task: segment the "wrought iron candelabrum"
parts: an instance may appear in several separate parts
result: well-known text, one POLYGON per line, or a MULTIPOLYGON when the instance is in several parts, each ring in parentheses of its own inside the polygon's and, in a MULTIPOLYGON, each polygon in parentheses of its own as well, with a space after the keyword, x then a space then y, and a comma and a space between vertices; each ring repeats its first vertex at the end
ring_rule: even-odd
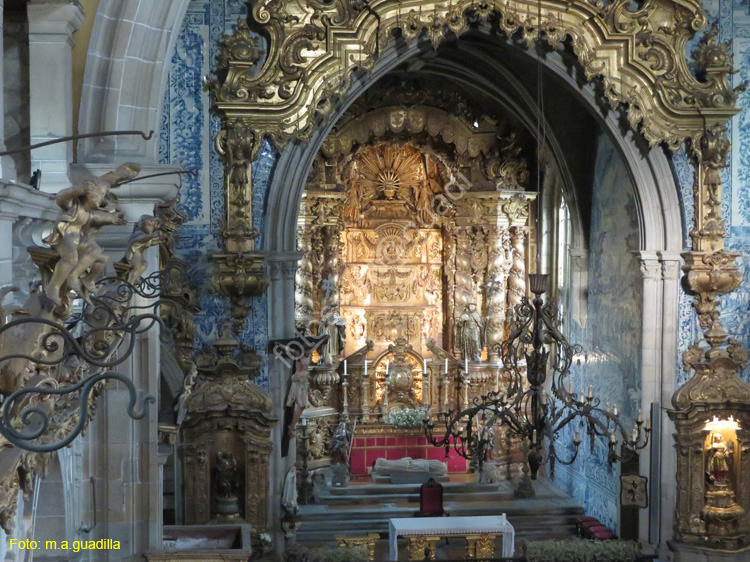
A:
MULTIPOLYGON (((146 416, 148 404, 156 401, 151 395, 141 397, 141 408, 135 408, 140 399, 132 379, 114 370, 130 357, 135 347, 138 336, 159 324, 163 343, 170 343, 171 339, 159 314, 159 298, 166 279, 172 272, 167 269, 139 279, 134 285, 119 277, 104 278, 97 282, 97 292, 84 301, 80 311, 63 320, 39 315, 18 314, 9 322, 0 327, 0 337, 20 342, 29 338, 38 342, 29 349, 18 343, 15 353, 3 355, 0 364, 6 374, 16 372, 13 364, 36 364, 39 372, 3 399, 0 420, 0 436, 16 447, 33 452, 51 452, 68 445, 84 430, 93 413, 96 398, 100 395, 107 380, 118 380, 129 392, 128 415, 135 420, 146 416)), ((55 306, 44 294, 37 294, 42 310, 55 306)))
POLYGON ((509 337, 498 346, 504 369, 511 376, 507 389, 477 397, 463 409, 451 410, 439 415, 437 423, 428 418, 424 420, 426 436, 434 445, 445 447, 447 456, 451 447, 460 455, 476 464, 480 472, 488 453, 495 444, 495 427, 502 426, 525 443, 526 458, 532 479, 536 479, 539 469, 546 460, 550 466, 550 475, 554 477, 555 462, 571 465, 578 455, 583 433, 588 437, 592 448, 596 438, 607 439, 609 468, 630 451, 643 449, 649 441, 650 420, 644 421, 640 411, 631 432, 625 428, 616 404, 611 408, 609 402, 602 409, 600 399, 594 396, 592 387, 576 396, 571 382, 566 384, 574 358, 583 352, 581 345, 571 345, 560 331, 556 307, 542 298, 546 290, 548 275, 530 274, 530 287, 534 297, 531 302, 525 297, 515 309, 511 319, 509 337), (568 426, 575 427, 571 446, 560 447, 559 433, 568 426))

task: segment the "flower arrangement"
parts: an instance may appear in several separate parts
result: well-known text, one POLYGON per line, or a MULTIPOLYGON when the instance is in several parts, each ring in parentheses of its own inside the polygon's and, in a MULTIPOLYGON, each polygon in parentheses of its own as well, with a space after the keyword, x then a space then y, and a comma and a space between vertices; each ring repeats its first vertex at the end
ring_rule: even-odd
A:
POLYGON ((403 407, 403 408, 395 407, 389 411, 385 421, 395 427, 410 428, 419 427, 423 426, 423 422, 429 415, 428 409, 424 407, 414 408, 403 407))

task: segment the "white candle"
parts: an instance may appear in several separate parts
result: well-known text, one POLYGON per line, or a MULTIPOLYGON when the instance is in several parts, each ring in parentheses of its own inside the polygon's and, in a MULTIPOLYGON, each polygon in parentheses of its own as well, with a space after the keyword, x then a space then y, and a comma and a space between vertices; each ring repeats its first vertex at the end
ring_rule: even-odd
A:
POLYGON ((651 427, 650 417, 646 421, 645 427, 646 431, 649 431, 651 427))
POLYGON ((580 397, 580 402, 583 403, 585 399, 584 394, 583 390, 582 392, 581 390, 580 397))
POLYGON ((386 374, 390 373, 389 372, 389 360, 386 360, 386 374))
POLYGON ((368 360, 365 359, 364 364, 364 376, 367 377, 368 360))
POLYGON ((589 385, 588 392, 588 396, 589 398, 593 398, 593 386, 591 385, 589 385))
POLYGON ((302 420, 302 426, 305 427, 307 426, 307 418, 303 417, 302 420))
POLYGON ((614 405, 614 411, 613 409, 614 416, 618 416, 618 407, 616 403, 614 405))
POLYGON ((347 360, 344 360, 344 377, 346 377, 348 375, 347 370, 347 360))
POLYGON ((578 443, 579 442, 581 441, 580 436, 580 431, 577 429, 576 429, 574 437, 574 442, 578 443))
POLYGON ((635 443, 637 441, 638 437, 638 432, 637 428, 633 428, 632 435, 632 439, 635 443))
POLYGON ((468 372, 468 358, 465 358, 465 368, 464 370, 467 374, 468 372))
POLYGON ((606 402, 606 406, 605 408, 607 413, 609 413, 611 409, 611 406, 609 402, 606 402))
POLYGON ((537 434, 536 429, 534 429, 532 433, 532 442, 534 443, 536 442, 537 434))
POLYGON ((446 357, 444 366, 445 372, 445 374, 448 374, 448 360, 446 357))
POLYGON ((571 394, 572 395, 574 391, 573 386, 572 380, 569 385, 569 394, 571 394))
POLYGON ((642 422, 643 421, 642 414, 642 410, 640 409, 638 409, 638 419, 637 417, 638 422, 642 422))
POLYGON ((427 363, 426 359, 423 359, 423 376, 427 374, 427 363))

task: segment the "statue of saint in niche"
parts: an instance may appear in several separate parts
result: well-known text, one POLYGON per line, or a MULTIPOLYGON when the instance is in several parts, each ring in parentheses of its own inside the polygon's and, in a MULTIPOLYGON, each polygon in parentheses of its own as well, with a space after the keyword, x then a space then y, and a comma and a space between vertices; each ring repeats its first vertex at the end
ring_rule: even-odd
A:
POLYGON ((484 321, 479 315, 476 303, 469 303, 465 308, 458 320, 456 332, 456 341, 461 352, 463 358, 473 361, 480 360, 483 347, 483 333, 484 321))
POLYGON ((217 454, 216 466, 214 472, 213 490, 214 494, 214 514, 219 519, 235 519, 240 517, 238 494, 240 481, 240 477, 236 460, 231 452, 223 451, 217 454))
POLYGON ((728 443, 720 432, 712 432, 709 438, 709 445, 706 472, 708 480, 711 484, 721 484, 726 485, 729 483, 730 469, 730 457, 734 450, 733 442, 730 440, 728 443))

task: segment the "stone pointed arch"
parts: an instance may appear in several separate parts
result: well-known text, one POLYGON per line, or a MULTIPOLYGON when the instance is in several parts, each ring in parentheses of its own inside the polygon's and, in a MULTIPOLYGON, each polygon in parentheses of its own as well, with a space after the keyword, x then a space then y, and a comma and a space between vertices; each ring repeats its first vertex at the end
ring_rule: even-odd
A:
MULTIPOLYGON (((160 115, 172 53, 190 0, 177 0, 166 2, 156 2, 149 0, 100 0, 93 31, 87 54, 78 131, 85 133, 103 131, 137 129, 147 132, 160 130, 160 115)), ((77 160, 82 163, 119 161, 126 159, 152 163, 158 161, 158 137, 148 142, 130 137, 91 138, 80 142, 77 160)))

